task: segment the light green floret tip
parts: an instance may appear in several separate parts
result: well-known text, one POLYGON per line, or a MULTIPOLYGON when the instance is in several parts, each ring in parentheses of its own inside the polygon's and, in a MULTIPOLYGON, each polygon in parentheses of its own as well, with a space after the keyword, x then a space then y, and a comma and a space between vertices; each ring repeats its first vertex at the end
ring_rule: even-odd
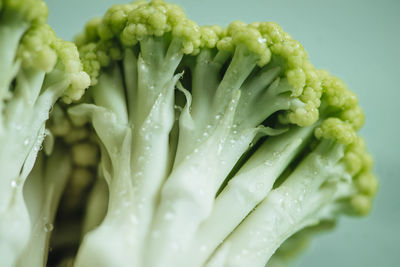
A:
POLYGON ((290 35, 283 31, 279 25, 273 22, 263 22, 261 23, 253 23, 252 26, 258 29, 271 50, 272 54, 282 57, 287 64, 285 72, 289 82, 294 87, 293 94, 295 96, 300 96, 303 92, 304 88, 308 87, 318 87, 318 81, 315 68, 309 63, 308 56, 302 45, 297 41, 292 39, 290 35))
POLYGON ((224 30, 222 27, 215 25, 211 26, 202 26, 200 29, 201 34, 200 37, 200 47, 208 48, 212 48, 216 47, 217 43, 223 38, 224 34, 224 30))
POLYGON ((90 84, 90 78, 88 74, 83 70, 82 64, 79 58, 79 54, 77 48, 73 43, 62 40, 63 39, 56 38, 52 44, 52 46, 56 52, 60 63, 61 63, 66 76, 69 81, 69 85, 65 92, 63 96, 63 101, 67 103, 74 101, 79 100, 84 93, 86 88, 88 88, 90 84))
POLYGON ((83 66, 83 68, 90 77, 91 81, 91 85, 93 85, 97 84, 97 79, 99 75, 101 67, 101 65, 97 55, 98 47, 96 43, 90 43, 80 48, 79 50, 83 66))
POLYGON ((266 43, 266 41, 258 30, 258 29, 249 25, 239 21, 234 21, 236 22, 231 23, 226 30, 225 37, 220 40, 217 44, 217 48, 220 50, 223 50, 231 52, 238 46, 243 46, 250 52, 255 54, 258 58, 257 65, 261 67, 267 64, 271 59, 271 52, 266 43))
POLYGON ((273 57, 284 59, 286 65, 285 74, 289 83, 293 87, 291 96, 297 97, 302 101, 301 105, 296 106, 290 111, 285 114, 281 119, 301 126, 307 126, 312 124, 318 119, 319 115, 318 109, 320 105, 320 100, 322 91, 319 74, 315 68, 310 62, 307 54, 302 45, 297 41, 292 39, 290 35, 283 31, 279 25, 273 22, 264 22, 260 23, 254 23, 250 26, 257 28, 266 42, 272 53, 273 57))
POLYGON ((219 37, 222 39, 217 42, 217 49, 232 52, 238 47, 245 48, 249 53, 253 53, 257 59, 257 65, 261 68, 270 63, 273 64, 284 65, 281 76, 286 79, 291 86, 291 97, 300 100, 294 102, 287 111, 282 113, 279 120, 283 123, 289 123, 296 124, 300 126, 308 126, 314 123, 318 119, 319 115, 318 109, 321 103, 321 85, 319 75, 317 71, 309 61, 306 53, 300 43, 294 40, 276 24, 271 22, 256 23, 246 24, 238 21, 229 25, 225 32, 219 37))
POLYGON ((352 176, 356 187, 356 194, 350 198, 350 202, 351 206, 356 214, 361 215, 365 215, 369 213, 371 209, 373 199, 378 189, 378 183, 377 179, 373 173, 373 158, 367 151, 364 139, 358 136, 357 137, 354 142, 347 147, 344 159, 347 169, 352 176))
POLYGON ((132 9, 128 14, 126 25, 121 34, 121 42, 127 46, 132 46, 134 45, 144 38, 150 36, 162 36, 167 33, 171 34, 173 38, 178 38, 182 43, 183 54, 195 54, 199 51, 200 41, 200 27, 194 22, 186 18, 186 16, 182 10, 177 6, 172 4, 168 4, 162 1, 151 1, 150 3, 142 2, 134 4, 132 9))
POLYGON ((108 9, 102 20, 98 27, 98 36, 102 39, 106 40, 114 38, 117 36, 119 36, 126 26, 126 25, 130 11, 146 3, 145 1, 141 1, 131 4, 115 5, 108 9))
POLYGON ((340 143, 346 145, 353 143, 357 136, 352 126, 348 123, 343 121, 338 118, 329 118, 324 120, 322 124, 315 130, 315 137, 318 139, 326 138, 324 139, 335 139, 340 143))
POLYGON ((351 91, 347 87, 341 80, 333 76, 326 71, 321 70, 319 72, 321 79, 322 90, 323 90, 325 100, 330 107, 328 108, 337 110, 336 116, 341 118, 341 119, 350 123, 356 130, 360 129, 363 125, 365 120, 363 111, 358 104, 358 99, 356 95, 351 91))
POLYGON ((21 61, 23 68, 31 68, 43 71, 48 73, 54 70, 54 69, 59 62, 67 79, 69 79, 69 85, 64 94, 63 100, 68 103, 72 101, 77 100, 83 95, 84 91, 90 84, 90 78, 83 70, 82 63, 80 62, 78 50, 73 43, 65 41, 56 37, 54 31, 46 24, 35 24, 24 35, 18 49, 18 54, 17 56, 21 61))
POLYGON ((345 205, 349 205, 349 213, 357 215, 366 215, 370 211, 373 199, 378 189, 378 183, 376 177, 372 172, 373 166, 373 161, 372 157, 368 152, 365 145, 365 141, 359 136, 351 123, 343 121, 338 118, 327 118, 315 131, 315 137, 318 139, 326 139, 335 140, 345 146, 343 157, 341 161, 344 165, 344 169, 352 179, 353 190, 350 196, 343 199, 345 205))
POLYGON ((56 38, 54 31, 46 24, 36 24, 27 31, 23 37, 18 49, 18 53, 17 57, 22 60, 22 66, 26 68, 32 68, 49 72, 53 69, 57 61, 57 54, 53 49, 52 45, 56 38))
POLYGON ((48 9, 45 3, 41 0, 2 0, 0 4, 1 11, 12 16, 20 16, 24 20, 28 22, 45 23, 47 19, 48 13, 48 9))
POLYGON ((241 22, 234 22, 225 30, 225 35, 217 44, 218 49, 232 52, 238 46, 243 46, 250 52, 255 54, 258 59, 257 64, 260 68, 271 62, 274 64, 283 60, 284 68, 282 75, 288 82, 291 86, 291 97, 298 98, 298 101, 291 105, 288 111, 281 114, 280 119, 282 123, 290 123, 302 126, 308 126, 314 123, 319 117, 319 112, 320 100, 322 92, 319 73, 309 61, 307 54, 301 44, 294 40, 275 23, 269 22, 245 24, 241 22))
POLYGON ((109 65, 113 60, 120 60, 123 56, 122 49, 115 39, 111 39, 106 41, 96 42, 89 43, 80 47, 79 52, 83 66, 83 70, 89 75, 90 79, 90 85, 94 85, 97 84, 97 79, 99 75, 101 67, 105 67, 109 65))

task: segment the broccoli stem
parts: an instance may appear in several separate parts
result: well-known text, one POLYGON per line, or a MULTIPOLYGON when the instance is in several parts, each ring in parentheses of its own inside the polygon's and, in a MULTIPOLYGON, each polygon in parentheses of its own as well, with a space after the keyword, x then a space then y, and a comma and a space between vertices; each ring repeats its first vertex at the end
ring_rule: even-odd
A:
POLYGON ((1 57, 0 66, 0 134, 2 133, 4 125, 3 124, 3 107, 5 99, 9 97, 10 92, 9 91, 10 85, 18 71, 20 63, 19 61, 15 61, 17 51, 19 43, 24 33, 28 28, 29 24, 22 19, 16 14, 9 14, 6 12, 4 12, 1 17, 0 22, 0 59, 1 57))
MULTIPOLYGON (((141 52, 137 58, 133 50, 128 51, 123 61, 124 71, 124 84, 118 66, 114 66, 114 71, 101 74, 98 84, 93 89, 94 103, 103 107, 116 116, 116 121, 122 129, 133 129, 131 137, 124 135, 118 137, 119 140, 126 140, 112 147, 108 142, 116 142, 101 133, 107 123, 99 116, 98 124, 93 120, 94 127, 105 146, 111 160, 112 170, 124 169, 127 174, 110 173, 108 180, 110 194, 109 207, 106 217, 100 227, 93 231, 87 239, 87 246, 83 246, 80 251, 91 250, 94 254, 95 249, 89 246, 96 247, 97 237, 104 235, 114 235, 109 239, 117 242, 117 235, 109 231, 111 225, 120 228, 117 222, 128 227, 135 227, 130 232, 130 236, 125 253, 131 254, 135 266, 140 266, 140 256, 157 201, 157 196, 162 183, 166 177, 170 162, 168 157, 169 137, 174 121, 174 88, 181 75, 174 73, 183 55, 181 51, 181 43, 180 39, 174 39, 168 44, 165 38, 152 37, 140 40, 141 52), (120 215, 115 216, 110 214, 121 212, 120 205, 133 205, 120 215), (128 102, 128 107, 120 111, 116 106, 128 102), (110 86, 117 86, 116 90, 110 90, 110 86), (130 194, 121 194, 121 190, 130 194), (129 111, 129 119, 125 116, 129 111), (130 150, 123 154, 122 150, 130 150), (123 166, 120 166, 121 162, 125 162, 123 166), (129 71, 133 71, 132 75, 129 71)), ((86 257, 87 252, 81 252, 82 258, 77 259, 80 266, 85 266, 90 257, 86 257)), ((119 232, 124 240, 126 233, 119 232)), ((91 109, 98 110, 92 105, 91 109)))
POLYGON ((50 234, 53 228, 53 223, 57 207, 71 170, 71 162, 68 155, 62 147, 56 146, 52 154, 48 159, 38 158, 38 161, 28 178, 24 188, 24 196, 30 216, 31 226, 30 237, 26 247, 18 260, 17 266, 25 266, 40 267, 46 265, 50 234))
POLYGON ((18 257, 22 252, 29 239, 29 234, 30 224, 29 217, 22 194, 22 186, 17 184, 10 184, 5 189, 12 192, 12 199, 7 199, 6 203, 10 205, 0 215, 0 266, 14 266, 18 257), (13 187, 11 190, 8 188, 13 187))
POLYGON ((224 51, 220 51, 215 55, 215 51, 208 49, 203 49, 197 57, 192 72, 192 94, 193 102, 191 106, 191 115, 196 124, 196 129, 192 132, 203 131, 209 122, 210 110, 214 97, 215 92, 221 82, 220 80, 221 70, 224 64, 230 56, 230 53, 224 51))
POLYGON ((123 68, 125 85, 126 97, 128 111, 129 121, 130 125, 133 125, 135 121, 138 121, 137 115, 139 114, 136 111, 138 103, 137 104, 138 78, 138 58, 133 50, 133 49, 126 48, 125 53, 122 64, 123 68))
POLYGON ((343 155, 344 146, 332 140, 322 140, 315 150, 308 155, 296 168, 292 174, 277 188, 271 191, 263 201, 258 205, 256 210, 252 212, 224 242, 221 247, 217 249, 215 256, 219 250, 223 250, 227 245, 229 252, 226 258, 227 260, 224 266, 265 266, 266 262, 280 245, 290 236, 302 228, 318 223, 323 216, 321 212, 329 202, 334 198, 335 186, 321 186, 328 180, 333 177, 342 177, 347 175, 344 166, 339 162, 343 155))
POLYGON ((175 73, 177 67, 183 56, 181 40, 174 38, 168 45, 165 38, 151 37, 153 38, 146 38, 139 43, 142 49, 137 62, 138 78, 137 113, 139 114, 138 119, 134 123, 132 154, 132 172, 133 186, 136 193, 134 197, 138 206, 137 213, 139 223, 138 228, 140 242, 144 242, 149 229, 158 198, 157 197, 161 186, 166 177, 170 167, 169 150, 169 134, 173 126, 175 120, 174 101, 174 92, 175 86, 181 75, 175 73))
POLYGON ((205 222, 201 225, 196 234, 196 238, 189 251, 194 251, 188 258, 193 266, 202 266, 206 260, 217 247, 256 206, 270 191, 274 183, 279 176, 303 148, 312 134, 314 127, 292 127, 287 133, 274 137, 270 137, 263 143, 238 172, 228 183, 221 193, 217 196, 211 213, 205 222), (234 207, 231 203, 235 203, 234 207))
POLYGON ((49 111, 54 103, 61 95, 66 86, 68 81, 64 81, 54 84, 44 81, 42 86, 40 82, 43 78, 43 73, 39 72, 29 77, 36 81, 33 88, 25 87, 30 81, 21 82, 21 76, 17 76, 17 85, 16 94, 18 95, 24 90, 34 92, 42 92, 35 101, 31 102, 23 97, 15 97, 10 102, 11 108, 16 111, 10 124, 7 125, 7 131, 0 134, 0 145, 2 148, 0 155, 0 169, 2 170, 0 182, 1 193, 0 194, 0 220, 1 224, 0 229, 0 239, 1 253, 11 254, 7 256, 0 255, 0 259, 9 259, 14 262, 18 254, 21 253, 29 239, 29 233, 30 223, 27 208, 24 201, 22 189, 26 178, 32 169, 35 162, 37 153, 41 150, 43 140, 45 136, 45 121, 48 119, 49 111), (19 234, 10 236, 10 225, 16 228, 14 232, 19 234))
MULTIPOLYGON (((254 118, 251 123, 238 124, 242 119, 241 114, 247 110, 253 110, 252 106, 241 101, 242 95, 246 93, 246 89, 254 92, 266 90, 262 99, 267 103, 263 108, 265 119, 278 110, 287 108, 290 102, 285 92, 291 88, 285 83, 280 83, 279 79, 272 83, 280 73, 280 69, 274 66, 249 78, 255 81, 246 85, 246 80, 255 66, 257 57, 240 45, 235 52, 214 97, 214 104, 202 103, 209 108, 208 126, 200 132, 189 112, 190 96, 186 91, 187 104, 181 116, 180 125, 185 124, 179 138, 177 160, 169 177, 162 190, 160 204, 156 212, 149 243, 148 266, 160 266, 166 262, 174 264, 185 247, 189 246, 190 240, 195 234, 202 221, 210 215, 216 193, 223 181, 241 156, 246 151, 258 132, 264 131, 268 134, 273 133, 267 128, 258 127, 261 118, 254 118), (156 258, 151 256, 156 252, 160 255, 156 258), (218 108, 212 108, 218 102, 218 108), (197 214, 192 214, 194 210, 198 210, 197 214), (184 236, 177 240, 176 236, 184 236), (175 242, 174 246, 167 245, 175 242), (191 219, 187 220, 189 214, 191 219), (166 221, 170 217, 174 218, 166 221), (163 252, 162 256, 159 251, 163 252)), ((206 66, 200 60, 198 68, 206 66)), ((209 72, 198 69, 200 74, 205 74, 209 72)), ((206 62, 211 55, 204 54, 206 62)), ((246 99, 256 99, 256 94, 246 99)), ((218 64, 213 70, 218 70, 218 64)), ((207 93, 206 89, 203 93, 207 93)))
MULTIPOLYGON (((36 157, 37 152, 41 149, 41 145, 44 137, 44 125, 49 115, 49 111, 56 100, 61 96, 62 92, 66 86, 67 81, 63 81, 55 84, 48 83, 44 79, 44 74, 42 71, 26 70, 19 73, 16 80, 15 96, 9 101, 5 118, 7 119, 5 131, 0 135, 0 145, 2 148, 2 153, 0 153, 0 161, 2 172, 0 182, 0 186, 5 189, 13 185, 22 186, 28 174, 32 168, 36 157), (14 158, 10 163, 8 158, 14 158)), ((0 214, 12 206, 10 203, 14 190, 7 189, 0 196, 0 214)))
MULTIPOLYGON (((140 259, 140 241, 138 238, 140 235, 137 230, 138 222, 135 212, 134 193, 132 189, 132 184, 129 166, 129 158, 121 155, 128 155, 126 151, 121 151, 120 161, 112 165, 114 170, 111 174, 111 178, 109 186, 109 206, 106 216, 103 221, 98 227, 86 234, 84 239, 81 245, 75 262, 75 266, 125 266, 130 263, 133 266, 141 266, 140 259), (113 250, 113 253, 108 253, 113 250)), ((126 148, 130 148, 129 142, 130 134, 127 134, 124 144, 126 148)))
POLYGON ((231 61, 224 75, 224 76, 215 93, 215 97, 213 98, 213 102, 210 116, 212 118, 223 113, 229 104, 229 102, 234 96, 256 65, 257 59, 256 55, 248 51, 246 47, 239 45, 235 50, 231 61))
POLYGON ((87 233, 92 230, 96 228, 102 222, 105 217, 107 210, 109 197, 108 187, 104 177, 98 176, 92 190, 91 191, 88 200, 88 202, 85 208, 85 214, 83 222, 82 231, 82 237, 87 233))

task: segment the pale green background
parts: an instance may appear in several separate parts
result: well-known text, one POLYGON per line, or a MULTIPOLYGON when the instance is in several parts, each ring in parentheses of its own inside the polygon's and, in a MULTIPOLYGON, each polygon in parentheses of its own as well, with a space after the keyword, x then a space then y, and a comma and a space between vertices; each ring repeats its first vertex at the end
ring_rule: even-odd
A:
MULTIPOLYGON (((343 218, 336 231, 316 237, 308 249, 292 266, 299 267, 391 267, 400 266, 400 160, 398 160, 400 144, 400 0, 319 0, 248 0, 244 1, 234 0, 171 0, 184 8, 190 18, 201 24, 218 24, 225 25, 231 21, 239 19, 246 22, 259 21, 276 21, 296 39, 300 41, 309 53, 311 61, 319 68, 325 68, 345 80, 349 87, 357 93, 368 120, 361 133, 367 140, 369 148, 376 158, 376 172, 380 179, 380 190, 371 215, 364 219, 343 218)), ((103 14, 111 4, 129 2, 122 0, 47 0, 50 10, 49 23, 60 37, 71 39, 89 17, 103 14)))

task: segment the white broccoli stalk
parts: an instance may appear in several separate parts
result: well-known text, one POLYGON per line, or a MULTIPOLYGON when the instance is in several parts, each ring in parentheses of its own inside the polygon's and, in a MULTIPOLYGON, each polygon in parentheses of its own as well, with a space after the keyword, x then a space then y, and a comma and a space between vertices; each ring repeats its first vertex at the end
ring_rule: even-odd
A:
POLYGON ((90 97, 80 104, 69 109, 69 113, 76 124, 91 123, 98 137, 101 150, 101 171, 108 185, 109 197, 107 214, 98 227, 86 234, 77 256, 75 266, 146 266, 150 267, 179 266, 229 266, 236 263, 233 256, 246 250, 245 244, 251 237, 251 228, 257 229, 268 219, 281 220, 286 213, 295 216, 293 224, 275 224, 270 231, 260 231, 260 238, 254 238, 254 250, 241 258, 242 267, 251 264, 264 266, 279 245, 292 234, 324 218, 327 214, 347 213, 367 211, 376 187, 365 148, 357 145, 356 132, 362 124, 363 118, 355 96, 337 79, 324 72, 317 71, 311 64, 302 46, 273 23, 233 23, 225 29, 218 27, 199 27, 187 19, 177 6, 155 1, 113 6, 103 18, 92 20, 77 40, 85 70, 91 75, 92 85, 88 91, 90 97), (311 187, 305 199, 307 206, 296 214, 296 200, 305 187, 311 187), (282 197, 288 208, 285 212, 276 211, 275 199, 282 197), (319 178, 313 171, 315 165, 327 176, 319 178), (362 186, 356 184, 362 172, 367 174, 362 186), (321 185, 332 182, 335 186, 319 190, 321 185), (318 158, 324 158, 327 164, 319 164, 318 158), (308 216, 314 211, 321 216, 308 216), (270 241, 267 245, 261 235, 270 241))
POLYGON ((2 266, 12 266, 17 256, 23 249, 29 237, 30 221, 23 197, 23 189, 24 183, 34 164, 38 151, 41 150, 43 140, 46 134, 45 124, 52 106, 59 98, 63 98, 66 102, 79 99, 89 84, 89 76, 83 71, 75 45, 58 39, 46 23, 47 9, 44 3, 39 0, 24 1, 20 0, 2 0, 0 19, 0 148, 0 261, 2 266))
POLYGON ((62 145, 56 145, 50 156, 46 156, 41 152, 33 169, 28 177, 24 187, 24 197, 29 213, 31 225, 30 236, 28 243, 18 260, 17 266, 45 266, 46 264, 49 245, 50 235, 54 227, 54 220, 60 199, 71 172, 72 165, 71 158, 67 150, 62 145))

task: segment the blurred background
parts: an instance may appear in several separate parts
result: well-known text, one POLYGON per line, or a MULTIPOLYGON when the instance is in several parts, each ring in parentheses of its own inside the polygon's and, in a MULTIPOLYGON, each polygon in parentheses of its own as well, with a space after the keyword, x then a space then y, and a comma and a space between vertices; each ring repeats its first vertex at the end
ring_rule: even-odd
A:
MULTIPOLYGON (((246 22, 261 21, 274 21, 280 24, 283 29, 303 44, 309 54, 312 63, 318 68, 325 68, 345 81, 349 87, 359 96, 360 102, 366 114, 366 123, 361 133, 366 140, 369 148, 376 160, 375 171, 380 180, 380 187, 375 204, 371 213, 367 218, 342 218, 334 231, 322 234, 314 238, 307 250, 292 263, 292 267, 393 267, 400 266, 400 191, 400 158, 400 53, 400 0, 329 0, 168 0, 183 7, 189 17, 201 25, 210 24, 226 25, 233 20, 241 20, 246 22)), ((46 0, 50 10, 49 23, 60 37, 71 40, 76 33, 80 31, 89 17, 102 15, 111 4, 131 2, 124 0, 46 0)))

